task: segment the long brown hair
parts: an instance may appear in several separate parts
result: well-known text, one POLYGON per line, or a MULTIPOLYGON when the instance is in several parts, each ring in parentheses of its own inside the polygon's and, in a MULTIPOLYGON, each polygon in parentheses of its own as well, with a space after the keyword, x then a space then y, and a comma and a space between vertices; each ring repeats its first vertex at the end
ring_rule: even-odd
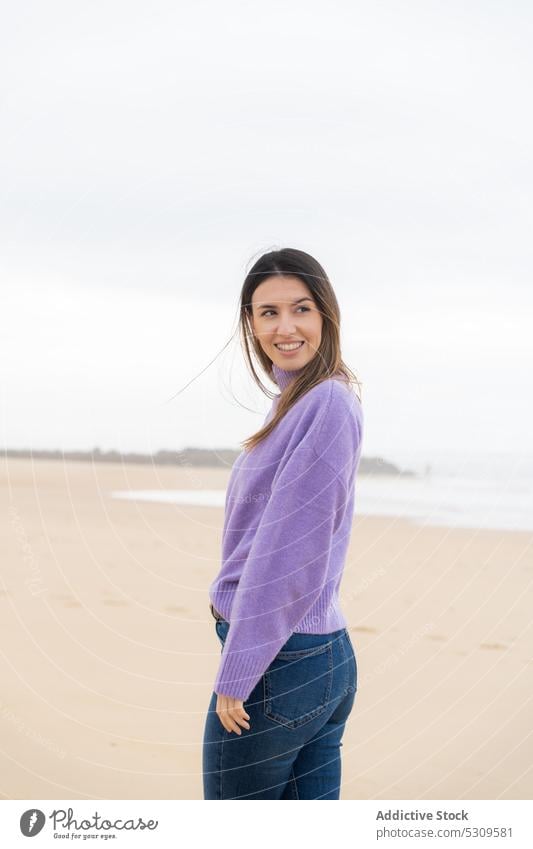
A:
POLYGON ((302 371, 282 392, 272 419, 258 431, 241 443, 244 450, 250 451, 268 435, 296 401, 317 384, 333 376, 343 378, 350 384, 362 385, 355 375, 342 360, 340 349, 340 311, 336 296, 326 273, 317 260, 303 251, 291 248, 285 248, 264 254, 257 260, 245 278, 240 297, 240 314, 239 327, 247 364, 255 381, 264 393, 273 397, 261 382, 253 363, 253 353, 269 377, 276 383, 272 370, 272 360, 266 355, 254 334, 252 324, 252 297, 256 288, 268 277, 289 275, 299 277, 310 292, 322 317, 321 341, 315 356, 304 366, 302 371))

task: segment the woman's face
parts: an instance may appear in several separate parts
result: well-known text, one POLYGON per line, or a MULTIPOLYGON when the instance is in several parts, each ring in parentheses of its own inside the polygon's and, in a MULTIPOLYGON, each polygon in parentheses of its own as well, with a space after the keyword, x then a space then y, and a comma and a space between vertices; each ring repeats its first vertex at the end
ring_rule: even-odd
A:
POLYGON ((276 276, 265 279, 255 290, 252 296, 252 324, 253 330, 263 350, 274 363, 285 370, 295 370, 303 367, 314 357, 321 341, 322 318, 310 291, 300 278, 293 276, 276 276), (296 342, 301 343, 295 350, 282 350, 284 344, 296 342))

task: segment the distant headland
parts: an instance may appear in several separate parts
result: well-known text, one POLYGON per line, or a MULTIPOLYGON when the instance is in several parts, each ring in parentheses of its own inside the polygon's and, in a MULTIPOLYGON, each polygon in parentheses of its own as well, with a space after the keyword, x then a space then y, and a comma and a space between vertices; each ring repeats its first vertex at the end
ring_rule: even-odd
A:
MULTIPOLYGON (((125 453, 114 450, 104 452, 96 447, 88 451, 69 451, 26 449, 4 449, 4 457, 9 458, 84 461, 125 464, 129 463, 174 466, 209 467, 230 468, 239 454, 239 450, 225 448, 211 449, 187 447, 181 450, 160 450, 153 454, 144 454, 131 452, 125 453)), ((417 477, 415 472, 401 469, 396 465, 379 457, 364 457, 360 459, 359 474, 385 475, 417 477)))

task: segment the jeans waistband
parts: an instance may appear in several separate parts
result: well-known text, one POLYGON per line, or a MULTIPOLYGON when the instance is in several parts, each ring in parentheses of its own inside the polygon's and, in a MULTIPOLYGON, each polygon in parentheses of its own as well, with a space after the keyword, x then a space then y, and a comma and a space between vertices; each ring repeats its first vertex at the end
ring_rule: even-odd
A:
MULTIPOLYGON (((293 632, 286 642, 279 651, 301 651, 320 646, 330 642, 336 643, 346 637, 351 642, 347 628, 342 628, 333 632, 318 634, 303 632, 293 632)), ((230 623, 218 614, 216 627, 219 638, 225 640, 230 627, 230 623)))

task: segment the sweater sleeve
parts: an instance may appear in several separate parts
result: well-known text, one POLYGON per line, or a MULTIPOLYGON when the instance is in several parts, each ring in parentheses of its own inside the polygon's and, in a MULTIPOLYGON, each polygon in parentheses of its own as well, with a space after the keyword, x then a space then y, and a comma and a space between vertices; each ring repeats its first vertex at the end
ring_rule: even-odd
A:
POLYGON ((297 625, 319 597, 327 578, 332 538, 346 508, 347 494, 347 481, 310 447, 297 447, 279 471, 255 534, 233 601, 230 625, 214 686, 215 693, 246 700, 297 625))

